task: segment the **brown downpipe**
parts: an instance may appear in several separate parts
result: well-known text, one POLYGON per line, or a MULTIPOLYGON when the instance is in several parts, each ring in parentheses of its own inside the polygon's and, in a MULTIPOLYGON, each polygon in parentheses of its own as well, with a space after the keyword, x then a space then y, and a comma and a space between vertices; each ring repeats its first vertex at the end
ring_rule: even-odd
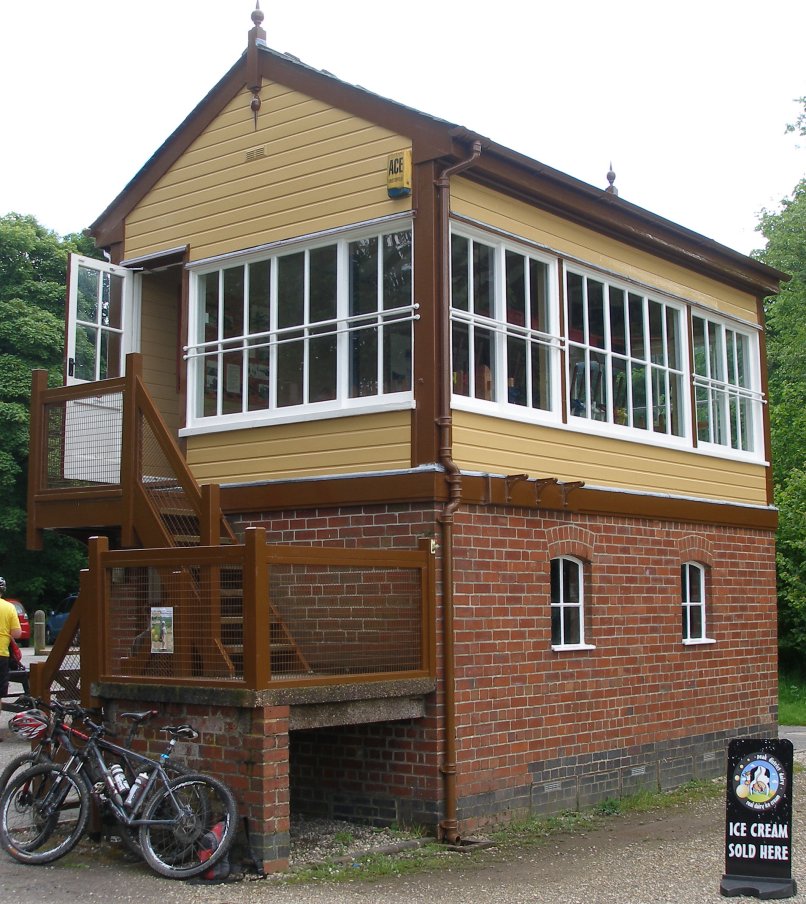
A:
POLYGON ((450 177, 473 165, 480 155, 482 148, 481 141, 475 140, 469 157, 445 169, 435 183, 438 193, 439 226, 441 246, 441 289, 439 302, 442 315, 441 358, 439 369, 441 379, 439 415, 437 421, 439 432, 439 461, 445 470, 449 493, 449 498, 439 518, 442 536, 442 593, 445 729, 444 759, 440 768, 444 778, 444 817, 439 824, 439 838, 453 845, 460 841, 458 830, 456 778, 457 770, 456 751, 455 654, 453 608, 453 517, 462 500, 461 473, 452 456, 451 376, 450 275, 450 177))

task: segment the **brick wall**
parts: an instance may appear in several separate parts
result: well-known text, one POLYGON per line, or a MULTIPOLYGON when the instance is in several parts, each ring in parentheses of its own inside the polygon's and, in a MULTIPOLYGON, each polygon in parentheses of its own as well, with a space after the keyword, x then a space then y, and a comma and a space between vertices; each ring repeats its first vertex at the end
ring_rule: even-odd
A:
MULTIPOLYGON (((458 749, 457 792, 461 833, 513 816, 584 805, 641 788, 667 788, 693 778, 722 775, 727 741, 734 736, 767 735, 776 731, 776 633, 773 535, 763 531, 525 509, 464 506, 455 514, 455 607, 458 749), (549 604, 550 559, 571 554, 584 562, 586 581, 586 639, 595 649, 552 651, 549 604), (680 565, 692 559, 706 566, 708 634, 716 643, 686 647, 681 641, 680 565)), ((442 816, 442 695, 440 689, 428 699, 424 719, 288 732, 288 710, 175 706, 175 717, 201 723, 205 747, 191 752, 198 765, 233 783, 265 864, 281 865, 287 855, 289 807, 380 824, 415 823, 434 826, 442 816)), ((412 548, 420 537, 438 535, 435 507, 367 506, 360 509, 271 514, 240 523, 266 526, 271 542, 377 547, 399 545, 412 548)))

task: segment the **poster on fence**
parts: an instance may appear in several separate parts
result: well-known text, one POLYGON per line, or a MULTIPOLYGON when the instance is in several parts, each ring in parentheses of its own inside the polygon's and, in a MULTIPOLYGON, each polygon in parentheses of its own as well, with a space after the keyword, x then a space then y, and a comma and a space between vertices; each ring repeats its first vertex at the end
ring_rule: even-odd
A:
POLYGON ((151 653, 174 653, 173 607, 151 607, 151 653))

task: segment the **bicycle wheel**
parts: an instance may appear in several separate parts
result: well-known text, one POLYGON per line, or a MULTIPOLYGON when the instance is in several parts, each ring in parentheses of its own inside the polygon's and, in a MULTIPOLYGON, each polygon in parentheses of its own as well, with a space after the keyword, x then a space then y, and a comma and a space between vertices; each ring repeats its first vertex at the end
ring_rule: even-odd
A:
POLYGON ((149 821, 160 821, 161 825, 141 825, 139 839, 144 858, 150 867, 161 876, 178 879, 190 878, 206 871, 227 855, 234 841, 237 828, 237 807, 231 791, 218 780, 198 774, 191 774, 171 780, 167 786, 160 789, 146 804, 142 818, 149 821))
POLYGON ((14 774, 25 769, 29 769, 34 765, 51 765, 51 759, 39 749, 32 752, 21 754, 13 758, 6 766, 0 775, 0 795, 5 788, 8 782, 14 774))
POLYGON ((38 765, 13 776, 0 798, 0 845, 15 859, 24 863, 38 864, 47 863, 62 857, 75 847, 87 827, 91 805, 91 791, 82 775, 62 771, 53 765, 38 765))

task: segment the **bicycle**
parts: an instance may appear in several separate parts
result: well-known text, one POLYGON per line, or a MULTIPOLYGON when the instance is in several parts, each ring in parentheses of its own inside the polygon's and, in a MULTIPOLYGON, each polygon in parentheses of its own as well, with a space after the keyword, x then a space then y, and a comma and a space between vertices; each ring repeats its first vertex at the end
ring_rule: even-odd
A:
MULTIPOLYGON (((52 713, 47 715, 41 711, 53 709, 40 699, 27 696, 23 696, 16 699, 18 710, 10 719, 8 725, 13 732, 36 744, 30 751, 18 755, 8 762, 0 775, 0 795, 12 776, 17 772, 37 764, 53 762, 57 759, 60 745, 57 729, 58 723, 52 713)), ((138 729, 149 720, 159 714, 156 708, 144 711, 119 713, 119 717, 131 723, 124 746, 130 748, 138 729)), ((189 770, 177 763, 171 763, 169 770, 177 775, 186 774, 189 770)), ((75 729, 62 723, 61 730, 68 729, 78 738, 84 737, 75 729)), ((128 780, 133 781, 135 776, 129 768, 128 780)), ((110 728, 106 727, 107 734, 114 736, 110 728)))
POLYGON ((168 726, 161 730, 170 735, 166 749, 157 761, 103 738, 106 729, 77 704, 53 704, 58 741, 68 755, 64 765, 38 764, 12 777, 0 799, 0 845, 19 862, 35 864, 50 863, 72 850, 86 831, 93 799, 106 804, 122 829, 129 833, 137 829, 137 841, 143 857, 155 872, 168 878, 190 878, 211 869, 228 854, 237 830, 237 811, 233 795, 221 781, 194 772, 172 777, 169 772, 171 755, 178 740, 195 740, 200 736, 190 725, 168 726), (129 787, 121 762, 139 770, 135 780, 129 787), (65 718, 80 718, 86 727, 86 733, 66 724, 65 718), (73 736, 84 742, 82 747, 74 745, 73 736), (105 755, 117 761, 108 765, 105 755))

